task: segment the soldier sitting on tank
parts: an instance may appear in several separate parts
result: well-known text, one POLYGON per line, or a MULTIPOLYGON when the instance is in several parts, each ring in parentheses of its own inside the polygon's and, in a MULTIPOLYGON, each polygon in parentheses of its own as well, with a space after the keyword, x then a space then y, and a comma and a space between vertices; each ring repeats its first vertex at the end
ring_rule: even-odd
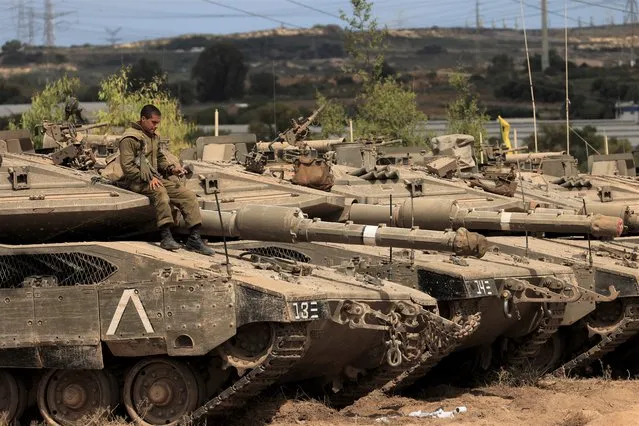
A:
POLYGON ((171 209, 171 204, 176 205, 180 210, 189 229, 190 233, 185 245, 186 249, 207 255, 213 255, 214 251, 203 243, 200 234, 200 229, 202 221, 199 206, 194 193, 182 185, 176 177, 185 175, 186 171, 179 165, 171 164, 159 148, 160 137, 155 132, 161 120, 161 111, 153 105, 145 105, 142 109, 140 115, 140 121, 131 125, 125 132, 119 142, 120 161, 123 172, 124 186, 132 191, 148 196, 155 208, 158 226, 161 236, 161 247, 168 250, 176 250, 182 247, 173 238, 170 228, 174 225, 174 221, 171 209), (161 173, 169 177, 165 178, 161 173))

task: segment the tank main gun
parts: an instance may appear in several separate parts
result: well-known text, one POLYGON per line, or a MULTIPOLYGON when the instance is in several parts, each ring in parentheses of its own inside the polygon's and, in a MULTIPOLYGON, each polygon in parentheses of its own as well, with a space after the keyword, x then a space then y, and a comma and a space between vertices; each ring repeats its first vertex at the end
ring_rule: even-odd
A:
POLYGON ((201 210, 203 221, 201 231, 204 236, 221 236, 264 241, 285 242, 324 242, 374 246, 451 252, 458 255, 481 257, 486 253, 487 241, 485 237, 474 232, 470 232, 463 228, 447 232, 424 230, 416 228, 408 229, 385 226, 356 224, 349 222, 345 223, 325 222, 318 219, 308 219, 300 209, 275 206, 246 206, 232 212, 221 212, 221 221, 217 211, 201 210))
MULTIPOLYGON (((456 201, 435 200, 426 198, 415 198, 412 202, 415 212, 413 216, 410 199, 393 207, 392 225, 405 228, 413 225, 425 229, 453 229, 464 228, 476 231, 484 231, 549 232, 561 234, 590 234, 596 237, 612 238, 620 236, 623 231, 624 222, 621 218, 598 214, 590 215, 569 214, 564 212, 514 212, 482 211, 460 207, 456 201)), ((364 224, 391 224, 388 206, 357 204, 353 204, 348 213, 348 220, 364 224)))

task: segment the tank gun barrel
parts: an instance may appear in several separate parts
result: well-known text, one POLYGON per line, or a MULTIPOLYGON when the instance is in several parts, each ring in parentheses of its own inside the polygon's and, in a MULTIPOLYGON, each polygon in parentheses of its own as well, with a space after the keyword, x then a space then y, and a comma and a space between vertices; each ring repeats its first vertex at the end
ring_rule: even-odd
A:
POLYGON ((339 139, 313 140, 300 142, 299 145, 292 145, 286 142, 259 142, 255 145, 258 152, 277 152, 287 150, 296 150, 302 148, 309 148, 321 152, 326 152, 333 149, 334 145, 344 143, 344 138, 339 139))
POLYGON ((539 160, 547 158, 555 157, 567 154, 563 151, 559 151, 557 152, 553 152, 531 153, 506 153, 505 160, 506 163, 511 163, 531 161, 539 160))
MULTIPOLYGON (((639 205, 635 204, 631 205, 624 201, 620 201, 614 202, 599 203, 595 202, 586 202, 586 212, 589 214, 595 214, 613 216, 621 219, 627 228, 628 232, 633 233, 637 233, 639 230, 639 205)), ((581 209, 580 213, 583 213, 583 209, 581 209)))
MULTIPOLYGON (((582 234, 587 233, 597 237, 616 237, 622 234, 623 228, 623 221, 619 217, 605 216, 600 214, 590 215, 533 212, 527 213, 484 211, 461 208, 456 201, 433 200, 426 198, 418 198, 413 200, 415 212, 414 217, 411 213, 411 201, 407 200, 393 208, 393 225, 405 228, 414 225, 424 229, 433 229, 464 228, 477 231, 487 230, 506 231, 550 232, 564 234, 582 234)), ((356 223, 369 224, 390 223, 389 207, 360 204, 353 204, 350 209, 348 219, 356 223)))
POLYGON ((486 253, 487 241, 482 235, 461 228, 456 231, 432 231, 415 228, 407 229, 383 226, 355 224, 350 222, 345 223, 325 222, 315 219, 309 219, 297 208, 273 206, 247 206, 232 212, 222 212, 221 223, 217 211, 202 210, 203 221, 201 231, 203 235, 234 237, 264 241, 287 242, 327 242, 424 250, 432 250, 452 252, 458 255, 481 257, 486 253))

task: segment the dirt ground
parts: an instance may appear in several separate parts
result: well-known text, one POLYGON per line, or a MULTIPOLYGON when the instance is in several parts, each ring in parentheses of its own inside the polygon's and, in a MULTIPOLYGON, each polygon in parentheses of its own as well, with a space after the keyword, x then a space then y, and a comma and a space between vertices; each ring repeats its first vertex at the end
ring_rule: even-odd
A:
POLYGON ((639 424, 639 380, 618 380, 585 379, 579 380, 549 378, 540 381, 537 385, 516 387, 497 385, 468 389, 438 386, 423 390, 413 397, 388 396, 375 392, 357 402, 352 406, 340 411, 334 410, 321 402, 302 397, 275 397, 261 400, 231 421, 233 425, 258 425, 269 424, 281 426, 290 425, 326 426, 331 425, 437 425, 444 424, 467 425, 520 425, 593 426, 630 425, 639 424), (464 405, 468 410, 450 419, 436 419, 408 417, 409 413, 419 410, 432 411, 440 407, 448 411, 464 405))

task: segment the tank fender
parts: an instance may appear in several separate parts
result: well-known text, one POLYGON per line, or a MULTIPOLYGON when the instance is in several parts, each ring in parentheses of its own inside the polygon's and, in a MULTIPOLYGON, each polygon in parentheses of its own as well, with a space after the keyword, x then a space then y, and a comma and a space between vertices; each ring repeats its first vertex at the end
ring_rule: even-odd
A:
POLYGON ((286 322, 309 321, 330 318, 330 306, 323 295, 289 298, 275 292, 260 291, 260 289, 249 285, 237 285, 236 291, 238 327, 245 324, 256 322, 286 322))

